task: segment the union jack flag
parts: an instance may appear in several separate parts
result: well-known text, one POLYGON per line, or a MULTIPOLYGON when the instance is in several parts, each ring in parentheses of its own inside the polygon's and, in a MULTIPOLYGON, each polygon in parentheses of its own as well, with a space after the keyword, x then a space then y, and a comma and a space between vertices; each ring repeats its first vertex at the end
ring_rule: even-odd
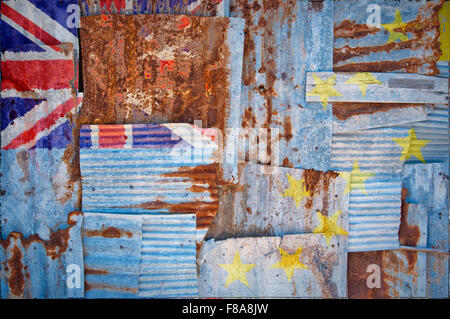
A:
POLYGON ((77 0, 52 1, 42 0, 7 0, 1 2, 1 13, 0 26, 2 55, 1 60, 2 81, 1 86, 1 141, 2 149, 15 149, 23 146, 28 149, 37 148, 65 148, 72 140, 72 125, 69 119, 76 111, 82 100, 75 95, 78 88, 78 41, 75 23, 68 23, 72 15, 78 11, 69 6, 77 6, 77 0))

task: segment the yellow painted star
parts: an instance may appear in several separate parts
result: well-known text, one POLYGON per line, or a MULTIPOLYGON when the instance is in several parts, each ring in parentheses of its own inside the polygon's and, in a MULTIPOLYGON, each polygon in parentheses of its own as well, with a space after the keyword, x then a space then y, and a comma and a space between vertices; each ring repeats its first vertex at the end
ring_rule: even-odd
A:
POLYGON ((404 28, 407 24, 402 21, 401 12, 397 9, 395 15, 395 19, 393 23, 382 24, 380 25, 388 31, 389 31, 389 37, 387 41, 387 43, 395 42, 397 40, 404 41, 408 40, 408 39, 407 35, 401 32, 395 32, 394 30, 398 28, 400 28, 404 29, 404 28))
POLYGON ((374 77, 371 73, 356 73, 356 74, 345 82, 345 84, 357 84, 361 92, 363 97, 364 97, 367 91, 367 85, 374 84, 382 84, 382 82, 381 82, 374 77))
POLYGON ((353 166, 353 170, 350 172, 342 172, 338 175, 341 177, 346 181, 346 186, 344 191, 344 195, 350 192, 354 189, 360 189, 363 193, 363 194, 367 195, 364 182, 369 178, 375 175, 374 173, 365 172, 361 172, 358 164, 356 160, 355 159, 353 166))
POLYGON ((282 260, 272 265, 270 268, 281 268, 285 270, 286 278, 287 276, 288 281, 290 281, 295 269, 309 269, 308 267, 303 264, 299 261, 299 256, 302 252, 303 248, 299 247, 294 254, 290 255, 280 247, 279 248, 279 252, 282 260))
POLYGON ((326 240, 327 246, 329 246, 329 243, 333 236, 338 235, 348 235, 348 232, 343 229, 337 225, 338 219, 341 212, 337 211, 333 216, 329 217, 329 218, 321 214, 321 212, 317 211, 316 213, 318 217, 320 224, 315 228, 313 232, 323 234, 326 240))
POLYGON ((399 160, 400 162, 403 160, 407 161, 411 156, 414 156, 422 162, 425 163, 421 150, 421 148, 428 144, 432 140, 421 140, 417 139, 414 128, 410 128, 408 137, 402 138, 393 138, 393 141, 403 147, 402 154, 399 160))
POLYGON ((232 264, 219 264, 220 268, 221 267, 228 272, 228 275, 226 283, 225 282, 225 287, 227 287, 233 282, 236 280, 240 281, 248 287, 249 287, 248 280, 247 282, 246 272, 247 272, 254 268, 256 266, 253 264, 242 264, 238 251, 236 253, 232 264))
POLYGON ((295 202, 297 209, 304 197, 309 196, 307 197, 311 197, 311 194, 306 190, 306 186, 304 184, 304 179, 297 180, 295 178, 288 174, 286 174, 288 178, 289 186, 290 187, 283 192, 282 197, 291 196, 295 202))
POLYGON ((335 85, 336 76, 335 74, 331 76, 327 79, 323 80, 314 74, 312 74, 314 79, 315 87, 315 88, 311 90, 312 91, 306 93, 307 96, 319 96, 323 106, 325 110, 328 103, 328 98, 332 96, 342 96, 342 94, 332 87, 335 85))

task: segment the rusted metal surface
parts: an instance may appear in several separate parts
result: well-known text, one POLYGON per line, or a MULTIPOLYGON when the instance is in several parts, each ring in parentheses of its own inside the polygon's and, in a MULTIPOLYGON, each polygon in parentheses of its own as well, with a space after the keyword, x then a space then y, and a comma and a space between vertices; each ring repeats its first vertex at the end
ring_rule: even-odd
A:
POLYGON ((83 255, 81 241, 81 226, 84 215, 80 212, 76 211, 68 214, 67 220, 58 227, 48 229, 48 237, 46 238, 37 233, 27 236, 19 232, 10 232, 7 238, 0 240, 0 261, 1 265, 0 278, 0 297, 13 299, 22 298, 78 298, 83 297, 83 255), (75 270, 74 279, 70 277, 75 270))
POLYGON ((137 298, 139 290, 139 277, 141 257, 142 233, 142 216, 122 215, 117 214, 87 213, 86 212, 82 230, 83 240, 85 285, 85 298, 137 298))
POLYGON ((239 237, 272 236, 281 236, 292 234, 312 233, 320 224, 319 214, 330 217, 337 213, 339 214, 338 225, 348 231, 348 212, 349 194, 345 191, 346 184, 345 180, 339 178, 337 173, 331 171, 327 172, 278 167, 270 174, 265 174, 263 165, 249 163, 239 165, 239 185, 227 185, 221 188, 219 211, 214 222, 210 227, 206 238, 224 239, 239 237))
POLYGON ((161 15, 112 15, 82 17, 81 38, 83 51, 84 103, 80 118, 83 124, 161 123, 173 122, 194 124, 194 120, 201 120, 204 127, 224 128, 231 127, 235 118, 239 118, 239 93, 242 58, 242 40, 243 21, 238 19, 161 15))
MULTIPOLYGON (((329 44, 333 42, 333 29, 334 3, 330 1, 293 1, 233 0, 230 5, 230 16, 244 18, 246 22, 244 50, 242 100, 241 105, 245 108, 241 121, 242 128, 271 128, 267 134, 279 141, 279 163, 275 163, 272 157, 272 165, 284 166, 307 169, 325 170, 329 169, 331 140, 331 107, 326 110, 318 103, 305 103, 306 72, 332 70, 332 50, 329 44), (279 134, 271 131, 278 128, 279 134)), ((260 148, 267 149, 268 158, 272 156, 272 146, 261 143, 260 148)), ((257 146, 257 137, 249 142, 257 146)), ((259 163, 267 163, 258 159, 259 163)))
POLYGON ((339 236, 332 238, 328 246, 324 241, 322 234, 303 234, 301 235, 290 235, 282 237, 252 237, 233 239, 223 241, 207 240, 203 245, 198 258, 199 268, 199 297, 291 297, 342 298, 346 297, 346 272, 347 258, 345 237, 339 236))
POLYGON ((80 4, 82 16, 86 16, 102 14, 184 14, 206 16, 226 16, 225 11, 227 0, 142 0, 102 0, 98 1, 88 0, 81 0, 80 4))
POLYGON ((98 125, 82 126, 80 136, 80 161, 83 191, 83 211, 92 212, 138 214, 174 213, 197 214, 198 244, 202 241, 204 236, 218 209, 217 180, 218 166, 215 154, 217 147, 215 138, 217 130, 203 129, 188 124, 136 125, 98 125))

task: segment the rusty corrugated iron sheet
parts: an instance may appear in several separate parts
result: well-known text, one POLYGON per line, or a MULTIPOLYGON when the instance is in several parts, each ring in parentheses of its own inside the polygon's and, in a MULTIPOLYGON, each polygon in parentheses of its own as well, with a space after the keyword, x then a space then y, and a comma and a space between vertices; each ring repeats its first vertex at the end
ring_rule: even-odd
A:
POLYGON ((326 172, 277 167, 269 174, 265 173, 263 165, 248 163, 239 165, 239 185, 225 185, 220 192, 220 202, 218 214, 207 234, 207 238, 223 239, 239 237, 272 236, 281 236, 293 234, 313 233, 320 224, 321 219, 320 215, 330 217, 334 215, 338 217, 338 224, 346 233, 348 229, 348 216, 349 194, 346 188, 346 181, 338 177, 338 173, 330 171, 326 172))
POLYGON ((102 0, 98 1, 88 0, 81 0, 80 4, 82 16, 88 16, 102 14, 184 14, 206 16, 224 16, 226 5, 229 0, 102 0))
POLYGON ((303 234, 301 235, 289 235, 282 237, 252 237, 232 239, 221 241, 207 240, 202 247, 198 258, 199 268, 199 297, 281 297, 290 298, 294 297, 313 298, 346 298, 346 272, 347 258, 345 237, 339 236, 333 237, 327 246, 321 234, 303 234))
POLYGON ((348 270, 348 298, 448 298, 448 292, 448 205, 447 201, 448 193, 448 178, 444 172, 449 167, 444 163, 435 163, 433 164, 409 164, 404 166, 402 184, 402 204, 401 223, 399 229, 400 250, 389 250, 376 252, 354 253, 349 253, 348 270), (379 276, 379 287, 370 286, 368 282, 375 283, 373 276, 379 276), (375 267, 369 265, 376 265, 380 268, 374 271, 375 267))
MULTIPOLYGON (((333 29, 334 1, 289 1, 235 0, 230 3, 230 16, 246 18, 243 71, 243 81, 241 105, 244 108, 241 123, 242 128, 271 128, 267 134, 279 141, 279 164, 272 155, 272 146, 260 142, 259 148, 266 149, 273 165, 308 169, 325 170, 329 169, 331 140, 331 108, 324 110, 320 103, 305 103, 306 71, 330 71, 332 67, 332 51, 330 44, 333 40, 333 29)), ((257 145, 257 136, 249 143, 257 145)), ((267 163, 263 159, 257 159, 261 163, 267 163)))
POLYGON ((37 233, 27 236, 19 232, 12 232, 4 239, 0 240, 0 298, 9 298, 13 299, 22 298, 30 299, 35 298, 41 299, 46 298, 82 298, 84 293, 83 274, 83 254, 81 242, 81 227, 83 220, 83 214, 77 210, 68 214, 67 220, 57 227, 48 228, 46 236, 37 233))
POLYGON ((142 234, 142 218, 139 216, 117 214, 85 213, 85 217, 82 230, 83 242, 85 284, 85 298, 137 298, 139 290, 139 278, 141 258, 142 234))
POLYGON ((129 214, 182 213, 197 215, 198 244, 201 242, 218 209, 217 180, 218 167, 216 154, 217 150, 216 129, 203 129, 187 124, 165 124, 159 125, 139 124, 130 124, 126 125, 98 125, 82 126, 80 133, 80 162, 83 191, 83 212, 95 212, 129 214))

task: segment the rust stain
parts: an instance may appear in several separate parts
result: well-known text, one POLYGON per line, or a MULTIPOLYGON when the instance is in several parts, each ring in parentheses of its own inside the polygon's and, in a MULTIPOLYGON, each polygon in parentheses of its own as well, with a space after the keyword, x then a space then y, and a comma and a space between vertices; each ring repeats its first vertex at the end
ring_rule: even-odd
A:
POLYGON ((83 215, 83 213, 79 211, 75 211, 68 214, 68 227, 64 229, 51 230, 48 240, 42 239, 38 234, 34 234, 25 238, 24 235, 18 232, 13 232, 8 235, 7 239, 0 241, 0 242, 4 249, 8 247, 12 238, 16 240, 20 240, 22 245, 27 250, 31 244, 35 243, 39 243, 46 249, 47 255, 53 259, 60 258, 61 255, 66 252, 68 246, 68 242, 70 238, 70 229, 77 224, 73 217, 79 215, 83 215))
POLYGON ((392 109, 411 108, 409 107, 421 108, 425 107, 421 104, 411 104, 377 103, 333 103, 333 115, 339 120, 343 121, 353 116, 364 114, 373 114, 379 112, 385 112, 392 109))
POLYGON ((115 227, 109 226, 111 227, 105 227, 103 224, 100 230, 91 230, 83 229, 82 232, 83 236, 91 237, 95 237, 116 238, 120 238, 125 237, 132 238, 133 236, 132 232, 124 230, 115 227))
POLYGON ((313 11, 320 12, 323 8, 323 4, 324 0, 309 0, 309 5, 315 10, 313 11))
POLYGON ((328 217, 328 191, 330 182, 338 177, 338 173, 332 171, 324 172, 312 170, 304 170, 303 177, 305 181, 303 185, 307 188, 305 189, 310 193, 310 197, 306 198, 305 204, 305 208, 310 209, 312 208, 314 196, 318 194, 323 194, 323 214, 328 217))
POLYGON ((24 183, 30 180, 29 161, 29 154, 27 150, 21 150, 21 151, 17 153, 16 158, 19 165, 23 173, 23 177, 18 180, 22 183, 24 183))
POLYGON ((91 290, 93 289, 106 290, 121 291, 133 293, 138 293, 138 289, 126 288, 124 288, 107 284, 103 283, 89 283, 86 281, 85 280, 84 287, 85 291, 91 290))
POLYGON ((16 244, 12 250, 12 257, 8 260, 8 264, 11 270, 10 276, 9 277, 8 284, 10 288, 10 292, 15 296, 19 296, 23 295, 24 291, 24 284, 25 286, 24 276, 22 272, 23 266, 22 260, 23 256, 21 251, 16 244))
POLYGON ((247 107, 249 108, 245 109, 243 117, 241 126, 244 128, 252 128, 256 127, 257 122, 256 117, 253 113, 252 107, 247 107))
POLYGON ((285 116, 284 119, 283 124, 284 134, 283 136, 286 141, 287 142, 288 142, 292 139, 293 135, 292 132, 292 125, 291 120, 289 116, 285 116))
POLYGON ((371 27, 366 24, 358 24, 345 18, 339 25, 334 27, 334 38, 351 38, 355 39, 364 37, 370 34, 378 33, 381 30, 375 27, 371 27))
POLYGON ((287 157, 283 159, 282 166, 285 167, 294 168, 294 164, 290 162, 288 158, 287 157))
POLYGON ((84 274, 87 275, 104 275, 109 274, 109 271, 105 270, 92 269, 88 268, 84 268, 84 274))
MULTIPOLYGON (((411 73, 418 73, 421 68, 426 66, 426 75, 437 75, 439 71, 436 64, 442 53, 440 49, 440 43, 439 38, 440 34, 438 12, 442 7, 446 0, 441 0, 438 4, 428 3, 420 9, 416 19, 407 23, 406 27, 393 30, 397 32, 412 34, 412 38, 406 41, 400 42, 393 42, 381 45, 366 47, 351 47, 347 45, 341 48, 334 48, 333 53, 333 61, 334 65, 333 70, 339 72, 388 72, 402 70, 411 73), (407 49, 414 51, 423 50, 424 54, 420 57, 411 57, 396 61, 384 61, 353 63, 338 65, 341 62, 357 57, 379 52, 390 52, 394 50, 402 50, 407 49)), ((339 26, 335 27, 335 36, 340 37, 359 38, 364 36, 364 32, 371 33, 366 30, 360 25, 345 19, 339 26), (347 30, 353 30, 354 33, 350 34, 347 30)))

